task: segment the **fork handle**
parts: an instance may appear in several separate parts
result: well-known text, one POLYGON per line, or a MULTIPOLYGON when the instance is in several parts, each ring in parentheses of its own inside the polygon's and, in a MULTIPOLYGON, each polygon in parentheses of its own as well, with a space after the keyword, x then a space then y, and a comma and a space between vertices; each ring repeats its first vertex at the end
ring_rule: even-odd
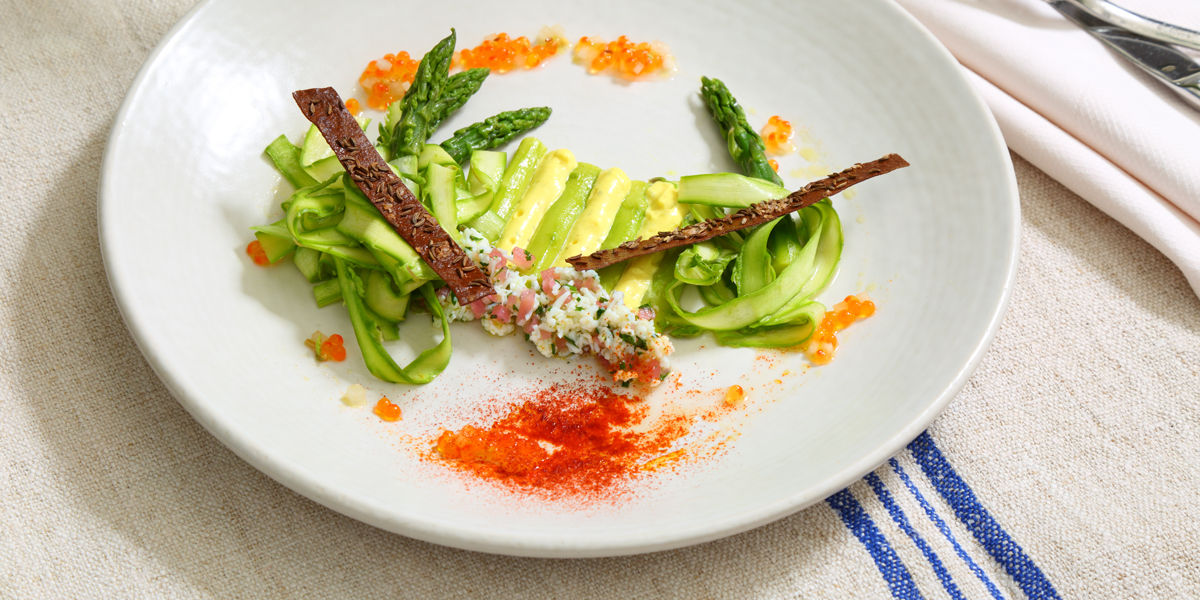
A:
POLYGON ((1159 21, 1134 13, 1105 0, 1065 0, 1097 18, 1132 32, 1157 41, 1173 44, 1193 49, 1200 50, 1200 33, 1192 30, 1159 21))

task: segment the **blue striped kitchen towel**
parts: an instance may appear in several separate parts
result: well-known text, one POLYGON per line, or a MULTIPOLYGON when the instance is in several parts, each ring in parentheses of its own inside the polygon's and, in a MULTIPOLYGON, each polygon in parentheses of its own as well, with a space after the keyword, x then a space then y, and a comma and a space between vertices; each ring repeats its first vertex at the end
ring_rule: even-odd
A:
POLYGON ((1061 598, 1051 582, 1011 535, 1007 533, 937 447, 929 433, 925 431, 902 452, 857 483, 825 500, 869 553, 894 598, 906 600, 928 598, 1056 599, 1061 598))

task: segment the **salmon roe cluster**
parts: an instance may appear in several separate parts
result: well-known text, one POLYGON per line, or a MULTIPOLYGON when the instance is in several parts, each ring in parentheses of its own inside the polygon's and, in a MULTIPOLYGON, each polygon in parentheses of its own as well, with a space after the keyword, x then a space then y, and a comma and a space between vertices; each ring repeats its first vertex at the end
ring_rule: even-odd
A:
POLYGON ((318 358, 323 361, 335 361, 339 362, 345 360, 346 356, 346 351, 343 345, 344 341, 342 337, 338 333, 327 337, 318 330, 309 339, 305 340, 305 345, 315 352, 318 358))
POLYGON ((400 407, 392 402, 387 398, 383 396, 376 404, 373 411, 379 418, 385 421, 392 422, 400 420, 402 415, 400 407))
POLYGON ((668 74, 674 70, 674 59, 668 46, 660 41, 633 43, 625 36, 621 36, 614 41, 607 43, 599 39, 583 36, 577 43, 574 50, 575 61, 586 66, 590 74, 598 74, 609 70, 613 75, 630 80, 643 79, 653 75, 668 74))
POLYGON ((519 66, 527 70, 540 66, 548 59, 556 54, 567 42, 560 26, 543 27, 536 37, 537 43, 532 42, 524 36, 513 39, 506 33, 501 33, 484 41, 474 48, 461 50, 457 55, 457 63, 462 69, 479 68, 488 68, 497 73, 506 73, 519 66))
POLYGON ((486 430, 467 425, 458 432, 444 430, 435 443, 435 450, 442 458, 462 461, 468 463, 483 463, 495 468, 498 473, 504 475, 524 475, 532 470, 550 454, 535 441, 513 432, 500 430, 486 430))
POLYGON ((760 132, 767 150, 770 154, 780 155, 796 152, 796 146, 791 142, 794 132, 791 123, 777 116, 772 116, 760 132))
MULTIPOLYGON (((360 75, 359 82, 368 95, 367 105, 376 110, 384 110, 393 102, 403 97, 412 83, 420 61, 412 59, 406 51, 396 54, 387 54, 381 59, 371 61, 360 75)), ((347 102, 347 107, 353 114, 354 110, 347 102)))
POLYGON ((745 399, 746 394, 742 386, 736 384, 729 387, 724 397, 724 402, 729 405, 736 405, 745 399))
POLYGON ((267 255, 260 242, 256 239, 248 244, 246 248, 246 252, 251 258, 256 265, 264 267, 272 265, 267 255))
POLYGON ((821 365, 827 364, 833 360, 838 344, 836 332, 844 329, 858 320, 867 318, 875 314, 876 307, 866 294, 862 293, 856 296, 848 296, 841 302, 833 306, 831 310, 826 312, 820 324, 804 348, 807 357, 815 364, 821 365))

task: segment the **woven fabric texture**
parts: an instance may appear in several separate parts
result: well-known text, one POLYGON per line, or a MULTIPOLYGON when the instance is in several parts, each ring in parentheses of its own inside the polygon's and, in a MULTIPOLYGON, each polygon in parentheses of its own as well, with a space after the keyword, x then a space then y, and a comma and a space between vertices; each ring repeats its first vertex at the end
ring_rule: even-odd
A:
MULTIPOLYGON (((159 382, 129 337, 109 290, 97 239, 96 192, 105 139, 126 89, 153 46, 189 8, 189 1, 39 2, 0 1, 0 102, 6 125, 0 144, 0 379, 0 598, 251 598, 332 597, 481 598, 886 598, 899 595, 847 520, 856 505, 891 537, 890 501, 905 503, 914 522, 921 508, 901 493, 910 476, 936 471, 937 457, 919 443, 835 499, 756 530, 700 546, 643 556, 573 561, 500 557, 445 548, 386 533, 323 508, 272 481, 233 455, 194 422, 159 382)), ((1012 306, 995 342, 967 386, 928 432, 941 454, 1062 598, 1200 597, 1200 302, 1178 269, 1157 250, 1019 157, 1014 156, 1023 214, 1021 260, 1012 306)), ((998 568, 979 561, 914 567, 924 549, 919 544, 896 548, 922 591, 953 575, 957 584, 925 597, 1018 597, 1042 584, 1026 572, 994 584, 970 574, 998 568)), ((960 524, 951 524, 964 546, 973 542, 960 524)))

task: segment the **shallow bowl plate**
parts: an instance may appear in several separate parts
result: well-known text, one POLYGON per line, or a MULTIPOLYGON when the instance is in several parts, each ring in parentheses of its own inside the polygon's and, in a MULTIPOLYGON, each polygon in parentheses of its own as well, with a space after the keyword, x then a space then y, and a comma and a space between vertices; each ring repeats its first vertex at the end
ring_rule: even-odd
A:
MULTIPOLYGON (((1002 318, 1015 272, 1019 225, 1016 188, 1009 157, 993 120, 948 53, 913 19, 885 0, 727 3, 666 1, 456 3, 364 2, 338 6, 312 1, 203 2, 175 27, 143 67, 120 110, 105 154, 100 199, 100 233, 106 267, 120 309, 147 360, 184 407, 221 442, 273 479, 329 508, 393 532, 454 547, 517 555, 583 557, 656 551, 716 539, 781 518, 819 501, 880 464, 929 425, 975 369, 1002 318), (860 185, 852 197, 835 199, 847 236, 839 276, 819 298, 830 305, 847 294, 871 289, 879 314, 845 331, 835 363, 808 370, 801 355, 716 348, 711 339, 678 342, 674 363, 683 389, 704 391, 692 401, 666 390, 650 395, 649 405, 696 412, 734 382, 751 392, 745 406, 726 422, 699 422, 689 444, 703 434, 726 442, 715 452, 636 479, 615 497, 588 501, 539 499, 459 476, 428 457, 429 439, 443 428, 483 422, 529 387, 594 375, 595 368, 535 357, 521 339, 491 339, 473 325, 456 325, 454 358, 444 376, 417 389, 374 381, 362 365, 344 309, 316 309, 307 284, 293 267, 256 268, 244 254, 251 226, 279 219, 278 204, 290 191, 261 152, 280 133, 297 140, 308 125, 289 96, 296 89, 333 85, 345 97, 359 95, 356 78, 369 60, 403 50, 419 55, 456 27, 461 49, 499 31, 532 36, 545 24, 561 24, 572 40, 582 35, 666 41, 677 58, 678 71, 671 80, 628 84, 594 75, 560 56, 541 69, 495 76, 434 138, 502 110, 548 104, 555 113, 535 134, 551 148, 568 147, 585 163, 623 168, 635 179, 736 169, 697 94, 701 74, 724 79, 758 128, 776 113, 793 122, 805 154, 780 157, 780 172, 794 189, 820 172, 898 152, 914 166, 860 185), (337 401, 352 382, 401 404, 405 419, 393 425, 337 401), (319 365, 302 343, 314 330, 348 335, 349 360, 319 365)), ((396 354, 408 357, 430 337, 426 318, 411 318, 396 354)))

